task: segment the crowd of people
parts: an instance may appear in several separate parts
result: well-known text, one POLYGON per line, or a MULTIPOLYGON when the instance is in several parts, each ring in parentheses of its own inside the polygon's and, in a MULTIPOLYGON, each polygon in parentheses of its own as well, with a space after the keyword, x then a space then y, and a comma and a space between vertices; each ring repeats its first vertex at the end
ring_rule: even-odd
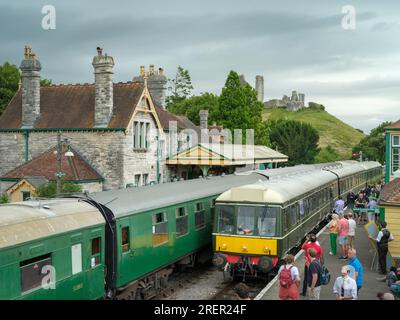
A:
MULTIPOLYGON (((329 255, 334 256, 340 254, 338 258, 346 263, 341 269, 341 275, 334 280, 332 293, 337 300, 357 300, 363 285, 363 266, 357 257, 356 244, 356 236, 357 224, 363 224, 369 221, 375 221, 375 215, 368 215, 361 214, 357 216, 353 210, 355 208, 373 209, 377 208, 376 200, 379 195, 381 185, 369 186, 356 195, 350 191, 346 203, 340 196, 335 203, 332 218, 327 227, 329 231, 330 249, 329 255)), ((294 257, 288 254, 285 258, 285 264, 278 270, 279 288, 279 298, 283 300, 298 300, 301 295, 311 300, 319 300, 322 286, 327 284, 325 271, 323 250, 315 234, 309 234, 302 246, 305 258, 303 280, 301 280, 298 268, 293 265, 294 257)), ((381 222, 380 231, 375 239, 370 237, 377 244, 379 268, 380 272, 385 275, 390 292, 378 293, 377 297, 386 301, 400 293, 400 268, 392 268, 390 273, 386 277, 386 257, 388 250, 388 242, 393 241, 393 236, 387 228, 386 222, 381 222)))
MULTIPOLYGON (((388 243, 394 239, 387 227, 386 222, 380 222, 376 219, 374 210, 353 210, 356 209, 376 209, 381 185, 373 186, 368 186, 356 194, 351 191, 347 196, 346 203, 340 196, 335 203, 331 219, 327 227, 329 232, 330 246, 329 255, 336 256, 346 264, 341 267, 341 275, 333 281, 332 296, 338 300, 357 300, 363 286, 364 268, 357 256, 356 243, 356 235, 357 225, 364 224, 370 221, 379 222, 380 230, 376 238, 368 237, 377 244, 379 271, 384 277, 376 279, 387 282, 389 292, 378 292, 376 297, 380 300, 394 300, 395 296, 400 297, 400 269, 392 266, 387 274, 386 258, 388 251, 388 243)), ((284 263, 278 270, 279 291, 278 295, 281 300, 299 300, 301 295, 311 300, 319 300, 322 286, 329 284, 330 276, 329 272, 324 264, 324 254, 323 249, 315 234, 309 233, 302 247, 304 254, 304 271, 302 280, 298 267, 294 265, 295 258, 290 253, 284 257, 284 263)), ((241 282, 235 288, 238 299, 249 300, 249 288, 241 282)))

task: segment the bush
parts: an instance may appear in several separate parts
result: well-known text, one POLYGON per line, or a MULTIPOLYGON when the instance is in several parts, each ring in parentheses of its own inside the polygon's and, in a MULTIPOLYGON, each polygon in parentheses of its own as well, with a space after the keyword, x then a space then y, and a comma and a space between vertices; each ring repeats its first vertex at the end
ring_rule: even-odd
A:
POLYGON ((310 102, 308 103, 309 109, 316 110, 325 110, 325 107, 321 104, 319 104, 314 102, 310 102))
POLYGON ((0 204, 4 204, 9 202, 8 196, 5 194, 3 195, 1 195, 0 198, 0 204))
MULTIPOLYGON (((48 198, 55 197, 56 195, 56 181, 51 181, 46 183, 39 187, 37 195, 42 198, 48 198)), ((66 181, 62 181, 61 184, 61 193, 77 193, 82 192, 82 187, 78 184, 66 181)))

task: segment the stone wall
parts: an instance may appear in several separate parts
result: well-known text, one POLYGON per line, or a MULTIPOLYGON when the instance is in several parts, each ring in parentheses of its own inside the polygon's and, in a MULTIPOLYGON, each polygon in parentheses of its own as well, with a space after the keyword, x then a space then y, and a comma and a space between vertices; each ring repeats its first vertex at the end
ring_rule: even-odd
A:
MULTIPOLYGON (((88 132, 62 132, 62 139, 68 137, 72 147, 96 170, 104 177, 104 190, 115 189, 123 187, 123 161, 122 150, 125 139, 125 133, 120 131, 116 132, 87 131, 88 132)), ((17 166, 24 163, 24 154, 25 150, 24 137, 23 133, 0 133, 0 173, 1 175, 13 169, 17 166)), ((29 136, 28 151, 28 160, 38 156, 57 144, 57 132, 30 132, 29 136)))
MULTIPOLYGON (((141 176, 141 184, 143 180, 143 174, 148 174, 148 182, 157 181, 157 141, 156 137, 157 135, 156 124, 152 115, 148 113, 138 112, 135 117, 128 126, 127 133, 123 140, 122 149, 123 147, 123 162, 124 170, 122 183, 123 187, 130 183, 135 183, 135 175, 140 174, 141 176), (150 124, 149 147, 147 150, 134 150, 133 145, 133 121, 142 121, 150 124)), ((160 169, 160 174, 161 173, 161 166, 160 169)))
POLYGON ((4 175, 7 172, 24 163, 25 141, 23 133, 13 133, 0 133, 0 176, 4 175))
POLYGON ((92 182, 90 183, 81 183, 80 186, 82 187, 82 191, 85 192, 90 193, 99 192, 103 191, 103 183, 101 182, 92 182))

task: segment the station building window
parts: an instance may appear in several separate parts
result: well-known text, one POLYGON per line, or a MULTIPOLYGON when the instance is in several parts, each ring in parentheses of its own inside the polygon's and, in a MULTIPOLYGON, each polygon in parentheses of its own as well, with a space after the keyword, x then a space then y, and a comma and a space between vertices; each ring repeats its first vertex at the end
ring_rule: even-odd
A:
POLYGON ((392 174, 400 168, 400 135, 392 135, 392 174))
POLYGON ((150 145, 149 143, 150 123, 146 122, 139 121, 135 121, 133 124, 133 149, 143 149, 147 150, 148 149, 150 145))
POLYGON ((186 207, 180 207, 176 209, 176 237, 179 237, 187 234, 188 232, 188 218, 187 211, 186 207))
POLYGON ((52 271, 44 272, 46 266, 52 266, 52 258, 51 253, 43 255, 37 257, 25 260, 20 262, 20 276, 21 292, 26 292, 32 290, 41 288, 43 278, 47 276, 52 271))
POLYGON ((101 238, 99 237, 92 239, 91 244, 91 256, 92 254, 91 263, 91 267, 93 268, 100 264, 101 248, 101 238))
POLYGON ((153 246, 157 246, 167 242, 169 241, 168 227, 168 223, 166 213, 164 212, 159 212, 154 214, 153 215, 153 232, 152 230, 153 238, 153 246))
POLYGON ((199 202, 195 204, 195 228, 198 229, 205 227, 205 212, 204 207, 202 202, 199 202))
POLYGON ((124 253, 129 251, 130 249, 129 228, 128 226, 126 227, 122 227, 121 230, 121 238, 122 252, 124 253))

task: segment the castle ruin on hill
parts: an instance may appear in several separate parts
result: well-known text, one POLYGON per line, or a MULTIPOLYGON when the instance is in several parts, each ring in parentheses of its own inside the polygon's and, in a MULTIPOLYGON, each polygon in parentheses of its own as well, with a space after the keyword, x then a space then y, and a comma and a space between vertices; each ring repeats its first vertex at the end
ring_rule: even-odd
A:
MULTIPOLYGON (((275 108, 282 107, 287 109, 287 111, 291 111, 293 112, 306 107, 305 104, 305 93, 297 93, 297 91, 292 91, 291 97, 285 95, 280 99, 272 99, 264 102, 264 79, 262 75, 257 75, 255 83, 255 89, 257 93, 257 97, 259 101, 263 102, 265 108, 275 108)), ((243 86, 246 82, 244 75, 240 75, 240 81, 243 86)))

